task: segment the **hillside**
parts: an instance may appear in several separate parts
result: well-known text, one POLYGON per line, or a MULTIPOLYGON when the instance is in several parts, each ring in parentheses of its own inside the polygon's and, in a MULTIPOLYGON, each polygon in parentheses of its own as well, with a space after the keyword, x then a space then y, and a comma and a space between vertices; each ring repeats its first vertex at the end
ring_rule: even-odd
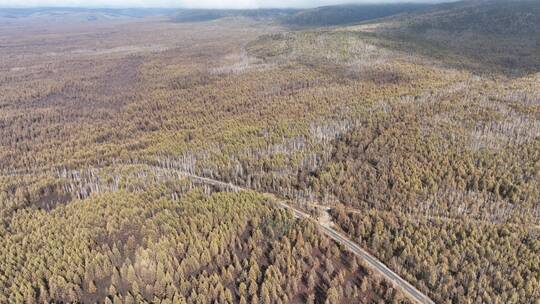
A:
POLYGON ((284 24, 299 26, 326 26, 355 23, 403 13, 410 13, 423 8, 429 7, 429 5, 423 4, 404 3, 402 4, 373 4, 351 5, 343 5, 327 6, 303 10, 297 13, 283 19, 284 24))
POLYGON ((436 30, 458 33, 471 32, 487 34, 506 35, 528 35, 540 33, 540 2, 535 0, 473 0, 439 5, 424 12, 413 14, 407 18, 399 18, 404 21, 399 25, 407 27, 414 31, 421 32, 436 30))
POLYGON ((423 4, 406 3, 402 4, 370 4, 338 5, 328 6, 306 9, 182 9, 175 13, 171 20, 178 22, 201 22, 215 20, 230 17, 244 17, 254 19, 270 19, 286 26, 303 27, 314 27, 338 25, 354 23, 385 17, 393 15, 412 12, 429 7, 431 5, 423 4))
POLYGON ((540 71, 540 1, 526 0, 474 0, 436 5, 407 15, 393 16, 364 25, 344 29, 355 31, 371 36, 376 44, 407 52, 415 52, 435 59, 451 66, 463 68, 482 73, 496 73, 516 76, 540 71))

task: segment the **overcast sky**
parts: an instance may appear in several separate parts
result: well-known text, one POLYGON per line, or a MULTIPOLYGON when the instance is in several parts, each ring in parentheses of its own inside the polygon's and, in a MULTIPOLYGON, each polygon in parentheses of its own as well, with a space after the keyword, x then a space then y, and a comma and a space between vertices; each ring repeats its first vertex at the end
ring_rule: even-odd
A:
POLYGON ((38 6, 42 7, 47 6, 94 7, 178 7, 201 8, 249 8, 288 7, 313 7, 325 5, 348 3, 412 2, 437 2, 434 0, 340 0, 0 0, 0 7, 34 7, 38 6))

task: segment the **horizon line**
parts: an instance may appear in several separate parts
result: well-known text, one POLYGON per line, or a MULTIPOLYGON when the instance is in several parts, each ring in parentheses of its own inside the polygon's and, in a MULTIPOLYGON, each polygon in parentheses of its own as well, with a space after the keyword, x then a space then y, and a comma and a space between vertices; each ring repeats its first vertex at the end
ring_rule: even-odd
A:
POLYGON ((340 4, 316 6, 289 6, 291 7, 281 6, 255 7, 247 7, 243 8, 233 7, 201 7, 179 6, 113 6, 100 5, 94 6, 78 5, 38 6, 31 5, 27 6, 26 5, 12 6, 4 6, 0 5, 0 10, 3 9, 92 9, 96 10, 103 9, 153 9, 168 10, 189 9, 212 10, 255 10, 276 9, 280 10, 301 9, 336 6, 357 5, 359 6, 364 5, 375 5, 404 4, 438 4, 443 3, 456 2, 456 0, 416 0, 400 1, 396 0, 384 1, 371 0, 362 3, 346 2, 340 4))

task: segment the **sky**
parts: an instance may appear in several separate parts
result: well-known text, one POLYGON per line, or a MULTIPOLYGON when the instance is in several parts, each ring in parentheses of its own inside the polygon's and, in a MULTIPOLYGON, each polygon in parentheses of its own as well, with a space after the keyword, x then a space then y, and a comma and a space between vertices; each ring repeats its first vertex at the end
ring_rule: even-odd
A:
POLYGON ((195 8, 268 8, 315 7, 325 5, 330 5, 348 3, 365 3, 398 2, 436 2, 432 0, 335 0, 0 0, 0 7, 52 7, 56 6, 67 7, 163 7, 172 8, 176 7, 195 8))

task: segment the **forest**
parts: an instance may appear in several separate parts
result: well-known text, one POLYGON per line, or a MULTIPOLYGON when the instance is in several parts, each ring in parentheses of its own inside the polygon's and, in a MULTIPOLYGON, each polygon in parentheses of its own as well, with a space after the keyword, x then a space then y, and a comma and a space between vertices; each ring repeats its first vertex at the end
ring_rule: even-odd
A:
POLYGON ((485 0, 436 5, 390 6, 397 14, 376 7, 357 15, 342 6, 303 10, 234 10, 136 11, 64 10, 62 22, 48 15, 55 11, 17 12, 17 18, 0 16, 0 248, 0 303, 415 303, 414 299, 362 258, 324 232, 328 226, 363 249, 436 303, 540 303, 540 46, 538 36, 537 2, 526 0, 509 1, 485 0), (299 219, 282 204, 307 212, 311 218, 299 219), (353 15, 344 25, 331 20, 345 20, 344 13, 353 15))
POLYGON ((58 206, 50 211, 30 209, 12 216, 8 231, 2 231, 2 275, 0 279, 0 302, 5 303, 49 303, 53 302, 122 303, 314 303, 316 297, 327 303, 355 302, 359 301, 405 303, 403 297, 387 283, 373 275, 353 256, 349 256, 327 239, 323 238, 312 223, 295 221, 290 215, 271 206, 257 193, 206 193, 196 187, 179 195, 179 188, 173 180, 139 191, 121 190, 99 194, 85 200, 76 200, 69 204, 58 206))

